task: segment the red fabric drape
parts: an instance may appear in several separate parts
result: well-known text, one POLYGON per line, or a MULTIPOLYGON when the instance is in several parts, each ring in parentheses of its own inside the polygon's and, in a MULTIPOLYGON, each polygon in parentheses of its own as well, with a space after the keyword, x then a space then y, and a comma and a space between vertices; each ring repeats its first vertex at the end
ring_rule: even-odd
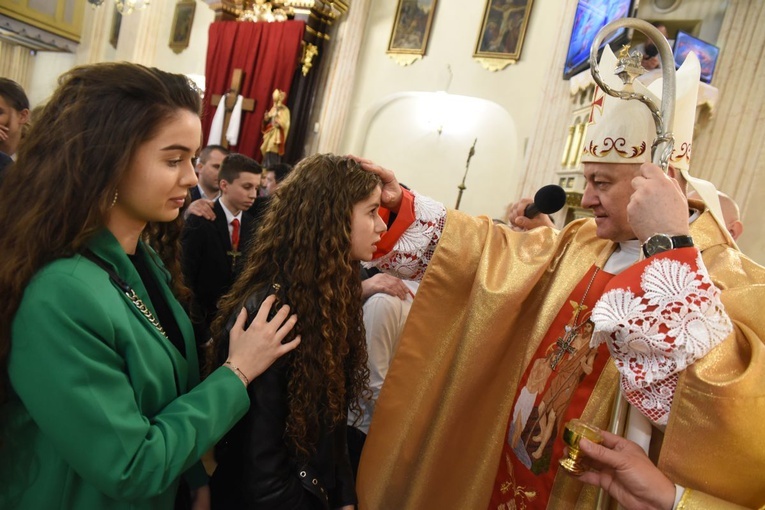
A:
POLYGON ((265 112, 272 106, 272 93, 275 88, 285 91, 288 100, 293 76, 298 64, 305 23, 301 21, 292 21, 269 23, 223 21, 210 24, 206 68, 206 86, 202 124, 206 144, 215 108, 211 106, 212 95, 223 95, 230 87, 233 69, 243 69, 244 75, 241 94, 256 101, 253 112, 243 112, 238 146, 229 147, 234 151, 261 160, 260 147, 262 140, 261 125, 265 112))

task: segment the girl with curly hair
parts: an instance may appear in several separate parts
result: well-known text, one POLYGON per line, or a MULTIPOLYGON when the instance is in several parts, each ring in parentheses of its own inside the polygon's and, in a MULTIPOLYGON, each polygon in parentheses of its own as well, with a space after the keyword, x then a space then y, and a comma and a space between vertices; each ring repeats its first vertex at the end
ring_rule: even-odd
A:
POLYGON ((249 407, 245 386, 299 342, 281 343, 296 321, 284 307, 267 323, 269 299, 251 327, 243 330, 246 314, 242 312, 230 335, 224 367, 219 367, 201 384, 192 326, 178 299, 183 296, 178 260, 179 232, 178 217, 189 188, 195 185, 194 162, 201 141, 200 95, 186 77, 133 64, 121 63, 78 67, 66 73, 23 144, 16 165, 9 169, 0 190, 9 200, 0 201, 0 479, 0 508, 22 509, 172 509, 182 474, 200 502, 210 495, 199 458, 230 429, 249 407), (150 235, 156 251, 144 240, 150 235))
POLYGON ((294 331, 302 337, 301 347, 279 360, 249 387, 251 409, 217 447, 216 458, 219 464, 211 480, 213 508, 288 510, 353 508, 356 502, 353 477, 347 453, 346 422, 349 405, 359 412, 358 403, 368 379, 359 261, 370 261, 386 225, 378 214, 382 182, 352 159, 331 155, 314 155, 299 163, 276 191, 252 245, 246 267, 221 303, 219 314, 213 326, 213 360, 218 363, 226 349, 227 328, 243 305, 252 312, 265 295, 276 294, 278 302, 287 303, 300 317, 294 331))

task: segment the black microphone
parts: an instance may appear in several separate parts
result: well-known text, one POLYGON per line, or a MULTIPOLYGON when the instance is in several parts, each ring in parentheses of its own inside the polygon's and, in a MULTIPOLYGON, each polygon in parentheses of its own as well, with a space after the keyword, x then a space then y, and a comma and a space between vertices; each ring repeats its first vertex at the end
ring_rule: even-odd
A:
POLYGON ((534 203, 527 206, 524 211, 524 216, 528 218, 533 218, 541 213, 548 214, 554 213, 562 209, 566 202, 566 194, 563 188, 557 185, 551 184, 539 189, 534 198, 534 203))

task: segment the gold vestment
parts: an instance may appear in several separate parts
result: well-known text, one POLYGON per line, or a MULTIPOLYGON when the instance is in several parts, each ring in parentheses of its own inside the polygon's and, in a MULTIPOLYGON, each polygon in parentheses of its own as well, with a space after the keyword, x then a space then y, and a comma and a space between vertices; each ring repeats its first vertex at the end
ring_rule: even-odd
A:
MULTIPOLYGON (((486 509, 490 497, 509 416, 522 374, 565 300, 593 263, 602 267, 616 245, 596 237, 593 220, 577 220, 560 231, 543 228, 521 233, 451 210, 442 235, 412 307, 404 333, 379 398, 361 460, 357 486, 360 510, 486 509)), ((691 233, 734 326, 734 331, 722 344, 681 374, 670 414, 658 466, 674 482, 687 488, 682 509, 756 507, 765 504, 765 435, 760 433, 765 422, 765 321, 757 317, 765 300, 765 270, 732 247, 707 211, 691 224, 691 233)), ((560 470, 549 498, 548 508, 594 508, 598 489, 583 485, 560 470)), ((619 378, 611 361, 603 371, 582 418, 605 429, 619 378)))

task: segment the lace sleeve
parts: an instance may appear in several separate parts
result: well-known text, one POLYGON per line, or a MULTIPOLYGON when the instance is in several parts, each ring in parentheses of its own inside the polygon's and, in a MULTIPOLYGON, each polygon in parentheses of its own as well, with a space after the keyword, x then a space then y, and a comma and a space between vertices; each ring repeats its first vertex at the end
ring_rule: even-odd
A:
POLYGON ((606 342, 621 376, 621 387, 628 401, 657 425, 666 425, 679 373, 711 351, 732 332, 732 324, 720 300, 720 290, 714 286, 698 251, 687 247, 685 260, 658 256, 628 270, 613 280, 611 286, 618 286, 607 291, 593 308, 592 318, 595 326, 592 342, 593 347, 606 342), (632 287, 624 280, 639 276, 639 285, 632 287))
POLYGON ((368 266, 375 266, 383 271, 404 279, 420 281, 432 257, 443 230, 445 222, 446 210, 443 204, 425 196, 412 192, 414 199, 414 207, 415 219, 397 241, 390 252, 368 264, 368 266))

